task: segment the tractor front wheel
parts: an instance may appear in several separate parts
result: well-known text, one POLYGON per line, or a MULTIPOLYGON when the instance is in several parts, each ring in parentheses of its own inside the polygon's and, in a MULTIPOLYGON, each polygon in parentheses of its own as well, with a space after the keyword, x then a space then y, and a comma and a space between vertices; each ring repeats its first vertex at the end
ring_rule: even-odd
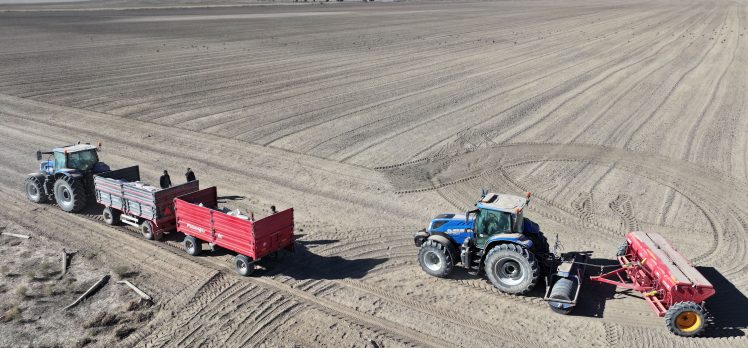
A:
POLYGON ((419 264, 426 273, 436 277, 445 278, 451 273, 454 265, 454 262, 449 251, 445 245, 434 240, 426 240, 420 248, 418 255, 419 264))
POLYGON ((539 275, 539 270, 538 263, 533 254, 526 249, 518 245, 512 244, 500 244, 490 250, 485 260, 485 269, 487 276, 493 285, 499 290, 508 294, 518 295, 526 293, 536 285, 539 275))
POLYGON ((83 186, 80 181, 68 176, 62 176, 57 179, 54 185, 53 190, 56 201, 58 205, 63 211, 70 212, 78 212, 86 205, 86 194, 83 186))
POLYGON ((24 183, 24 187, 27 197, 31 202, 40 203, 44 203, 48 200, 43 188, 42 184, 38 177, 31 176, 27 177, 24 183))
POLYGON ((704 330, 707 324, 707 312, 703 307, 693 302, 688 301, 686 302, 680 302, 673 305, 668 309, 665 315, 665 322, 669 331, 676 335, 686 337, 696 336, 704 330))

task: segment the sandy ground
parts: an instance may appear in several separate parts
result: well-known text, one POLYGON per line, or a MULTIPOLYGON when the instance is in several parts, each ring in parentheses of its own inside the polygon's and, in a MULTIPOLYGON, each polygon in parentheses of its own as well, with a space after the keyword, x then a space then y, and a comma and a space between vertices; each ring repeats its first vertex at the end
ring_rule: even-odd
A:
MULTIPOLYGON (((39 322, 46 280, 30 279, 10 260, 24 251, 41 260, 56 256, 62 247, 96 254, 94 261, 79 258, 82 285, 120 265, 134 272, 133 280, 154 296, 156 305, 142 310, 152 314, 137 325, 127 319, 93 337, 92 346, 288 346, 330 347, 477 346, 746 346, 748 298, 748 162, 748 77, 748 5, 732 1, 610 1, 457 2, 103 10, 98 7, 147 7, 147 2, 93 2, 46 5, 2 5, 0 17, 0 139, 3 150, 0 178, 0 223, 34 236, 27 244, 12 245, 2 237, 2 260, 14 277, 1 276, 2 302, 24 308, 19 317, 0 325, 0 334, 15 338, 5 346, 77 345, 91 330, 55 317, 39 322), (593 250, 597 262, 610 262, 626 231, 641 229, 664 234, 718 289, 707 306, 717 320, 703 338, 675 338, 641 298, 610 287, 587 284, 575 316, 552 315, 537 290, 524 298, 499 294, 488 281, 459 271, 448 280, 429 277, 419 269, 411 236, 438 212, 463 211, 475 201, 481 188, 510 193, 535 192, 528 214, 552 240, 558 234, 565 250, 593 250), (248 279, 233 275, 229 255, 187 256, 179 247, 180 236, 170 235, 166 242, 147 242, 130 229, 102 225, 96 205, 81 214, 66 214, 53 206, 28 204, 20 189, 25 175, 37 166, 33 151, 82 140, 105 143, 101 158, 115 168, 139 163, 144 176, 155 183, 161 170, 168 168, 177 182, 186 166, 195 169, 202 186, 217 185, 227 204, 264 215, 271 205, 296 208, 298 252, 264 260, 257 275, 248 279), (19 299, 15 288, 33 282, 42 295, 19 299), (121 339, 115 335, 120 326, 136 329, 121 339), (29 331, 69 332, 69 334, 35 336, 29 331), (66 11, 44 11, 49 5, 66 11)), ((128 293, 104 292, 75 311, 94 318, 104 307, 125 316, 128 293)), ((59 307, 76 295, 67 289, 52 303, 59 307)))

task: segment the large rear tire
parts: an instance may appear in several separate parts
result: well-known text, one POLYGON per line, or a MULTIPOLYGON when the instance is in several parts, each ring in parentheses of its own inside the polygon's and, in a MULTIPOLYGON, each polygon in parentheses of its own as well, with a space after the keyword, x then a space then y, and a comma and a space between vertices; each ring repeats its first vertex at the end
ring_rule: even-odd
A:
POLYGON ((429 239, 424 242, 419 250, 418 259, 420 265, 424 272, 435 277, 444 278, 450 275, 453 269, 454 262, 447 246, 432 239, 429 239))
POLYGON ((686 302, 679 302, 671 306, 667 311, 664 317, 666 325, 669 331, 676 335, 686 337, 691 337, 699 334, 707 327, 707 312, 703 307, 693 302, 688 301, 686 302))
POLYGON ((519 295, 524 294, 531 290, 537 283, 539 276, 539 270, 538 263, 533 254, 526 249, 516 244, 500 244, 490 250, 485 260, 485 270, 488 277, 492 284, 499 290, 508 294, 519 295))
POLYGON ((240 254, 235 257, 235 265, 237 273, 243 276, 250 276, 254 271, 254 262, 251 261, 249 257, 240 254))
POLYGON ((55 199, 58 205, 63 211, 70 212, 78 212, 86 205, 86 194, 83 186, 80 181, 69 176, 62 176, 56 180, 53 189, 55 199))
POLYGON ((24 186, 27 198, 32 202, 37 203, 44 203, 48 201, 48 198, 44 191, 43 185, 39 178, 34 176, 30 176, 25 179, 24 186))

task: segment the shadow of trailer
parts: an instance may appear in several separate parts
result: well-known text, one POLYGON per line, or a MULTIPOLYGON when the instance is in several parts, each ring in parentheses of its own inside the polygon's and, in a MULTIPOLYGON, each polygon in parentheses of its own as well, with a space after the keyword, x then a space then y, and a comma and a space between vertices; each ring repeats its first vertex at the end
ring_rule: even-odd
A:
POLYGON ((174 209, 174 198, 199 190, 199 181, 189 182, 164 189, 148 185, 140 181, 139 166, 132 166, 99 174, 94 177, 94 186, 96 201, 104 206, 102 214, 105 223, 112 225, 122 223, 136 227, 146 239, 161 239, 164 233, 174 231, 176 225, 174 209))

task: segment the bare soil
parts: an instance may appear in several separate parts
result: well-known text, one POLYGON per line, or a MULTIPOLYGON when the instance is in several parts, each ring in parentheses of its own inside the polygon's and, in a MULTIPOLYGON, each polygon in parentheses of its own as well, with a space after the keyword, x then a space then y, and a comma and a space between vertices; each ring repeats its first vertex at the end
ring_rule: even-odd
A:
POLYGON ((26 241, 0 235, 0 302, 13 319, 0 323, 0 334, 10 346, 77 346, 87 337, 92 345, 248 347, 561 346, 746 346, 748 295, 748 118, 748 5, 732 1, 655 1, 576 1, 351 3, 297 6, 200 7, 176 2, 158 10, 146 1, 0 5, 0 132, 3 164, 0 169, 0 225, 34 237, 26 241), (472 206, 482 188, 509 193, 534 192, 528 214, 553 241, 557 234, 564 250, 593 250, 595 263, 610 263, 626 232, 639 229, 664 234, 718 289, 706 305, 716 320, 702 338, 675 338, 638 295, 609 287, 585 283, 580 305, 572 316, 554 315, 540 298, 542 288, 522 297, 499 294, 486 279, 458 271, 447 280, 429 277, 419 269, 411 236, 439 212, 460 212, 472 206), (176 183, 190 166, 204 187, 216 185, 225 204, 263 216, 272 206, 296 209, 297 250, 260 261, 261 269, 250 279, 234 275, 229 252, 189 257, 180 249, 181 236, 171 233, 163 243, 143 240, 132 228, 104 226, 94 203, 82 214, 67 214, 52 205, 29 204, 21 189, 24 176, 38 167, 34 151, 79 141, 103 142, 102 159, 114 168, 138 164, 145 178, 154 183, 165 168, 176 183), (100 292, 67 314, 58 310, 107 272, 114 277, 100 292), (129 305, 136 296, 113 279, 131 270, 130 279, 155 298, 151 308, 129 305), (55 280, 61 248, 79 251, 63 280, 55 280), (16 295, 19 287, 27 286, 27 296, 16 295))

